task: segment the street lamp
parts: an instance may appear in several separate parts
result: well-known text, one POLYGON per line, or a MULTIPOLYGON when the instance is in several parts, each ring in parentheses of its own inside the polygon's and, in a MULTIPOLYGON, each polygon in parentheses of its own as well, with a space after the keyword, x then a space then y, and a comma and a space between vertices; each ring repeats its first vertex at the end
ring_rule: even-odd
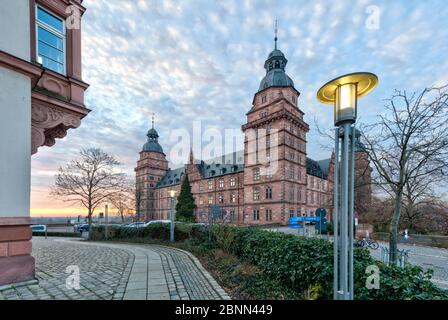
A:
POLYGON ((355 136, 356 131, 355 126, 357 114, 357 99, 371 92, 378 82, 377 76, 371 73, 359 72, 341 76, 328 82, 320 88, 317 94, 317 98, 321 103, 334 104, 334 126, 339 127, 335 131, 335 155, 334 186, 334 211, 333 215, 334 235, 334 269, 333 296, 335 300, 353 300, 353 242, 354 238, 353 225, 354 196, 355 136), (341 206, 340 233, 340 253, 339 255, 338 227, 339 221, 338 216, 339 202, 341 206), (339 177, 339 157, 341 157, 341 194, 339 199, 338 193, 339 177), (350 162, 349 159, 349 141, 350 143, 350 162), (338 152, 341 144, 341 156, 338 152))
POLYGON ((108 203, 106 200, 105 207, 105 239, 109 238, 108 237, 108 203))
POLYGON ((175 207, 174 209, 175 203, 175 197, 176 191, 172 189, 173 190, 170 190, 171 203, 170 214, 170 221, 171 219, 170 228, 170 241, 173 242, 174 242, 174 230, 175 212, 175 207))

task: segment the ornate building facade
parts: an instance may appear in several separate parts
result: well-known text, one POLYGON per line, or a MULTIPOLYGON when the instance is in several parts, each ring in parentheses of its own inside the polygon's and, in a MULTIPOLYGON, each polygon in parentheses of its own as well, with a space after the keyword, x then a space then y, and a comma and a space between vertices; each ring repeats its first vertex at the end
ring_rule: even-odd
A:
POLYGON ((138 198, 138 208, 145 220, 169 219, 170 203, 170 191, 174 190, 179 193, 182 180, 187 175, 191 186, 196 205, 195 215, 197 221, 207 221, 212 208, 220 208, 226 215, 226 220, 236 224, 268 224, 275 223, 286 224, 289 218, 295 216, 313 216, 318 208, 326 208, 329 213, 332 207, 333 173, 335 162, 334 153, 327 159, 318 161, 308 158, 306 149, 309 126, 304 120, 304 114, 300 107, 299 100, 300 92, 295 88, 292 80, 285 72, 287 60, 283 53, 275 47, 265 62, 266 75, 261 81, 260 86, 253 99, 252 107, 247 113, 246 123, 241 127, 245 135, 244 150, 206 161, 196 160, 191 150, 188 162, 185 166, 175 169, 170 169, 163 149, 158 142, 159 135, 153 126, 147 134, 148 140, 144 145, 135 169, 138 198))
POLYGON ((82 0, 15 0, 1 2, 0 20, 0 107, 2 114, 0 122, 0 195, 0 285, 31 280, 34 278, 34 259, 31 255, 30 203, 31 155, 36 153, 41 146, 53 146, 57 138, 65 137, 68 130, 79 127, 82 119, 91 111, 84 105, 84 92, 89 85, 82 80, 81 69, 81 18, 86 9, 82 4, 82 0))

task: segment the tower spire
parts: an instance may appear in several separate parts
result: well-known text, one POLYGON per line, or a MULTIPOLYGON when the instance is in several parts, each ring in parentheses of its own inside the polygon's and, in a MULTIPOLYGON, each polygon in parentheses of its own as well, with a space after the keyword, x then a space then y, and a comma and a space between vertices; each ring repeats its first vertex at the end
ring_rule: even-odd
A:
POLYGON ((275 19, 275 39, 274 37, 275 45, 275 50, 277 50, 277 46, 278 34, 277 19, 275 19))
POLYGON ((155 114, 153 111, 152 116, 152 128, 154 128, 154 118, 155 114))

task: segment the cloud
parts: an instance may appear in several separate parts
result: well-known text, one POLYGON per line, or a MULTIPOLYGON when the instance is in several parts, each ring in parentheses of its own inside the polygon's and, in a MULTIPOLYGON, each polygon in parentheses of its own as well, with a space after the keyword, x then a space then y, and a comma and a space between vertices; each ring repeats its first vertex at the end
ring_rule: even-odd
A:
POLYGON ((86 0, 82 3, 87 9, 82 22, 83 66, 83 79, 91 85, 86 93, 85 103, 93 111, 83 120, 80 128, 69 131, 67 137, 58 141, 52 148, 42 147, 32 158, 32 208, 41 213, 43 208, 65 208, 66 204, 46 200, 44 196, 54 181, 53 175, 56 170, 78 154, 80 147, 98 146, 120 159, 126 172, 131 176, 151 122, 151 113, 156 112, 156 127, 160 135, 160 142, 168 155, 174 143, 169 138, 172 128, 182 128, 191 133, 193 121, 200 120, 205 128, 239 128, 244 123, 254 95, 265 72, 262 65, 273 46, 274 19, 279 21, 279 47, 288 59, 287 72, 301 93, 299 104, 311 129, 308 139, 307 151, 310 157, 325 158, 330 152, 321 148, 322 141, 313 128, 315 116, 322 127, 331 128, 333 121, 332 109, 315 101, 315 94, 321 85, 337 75, 355 71, 370 71, 380 75, 379 87, 360 102, 360 117, 372 120, 383 104, 381 99, 389 96, 394 88, 411 89, 429 85, 446 77, 448 66, 441 52, 447 52, 448 26, 445 21, 448 11, 443 2, 426 5, 404 1, 374 1, 381 10, 380 30, 373 31, 365 29, 366 9, 372 1, 310 1, 238 0, 218 1, 198 0, 194 1, 140 0, 86 0))

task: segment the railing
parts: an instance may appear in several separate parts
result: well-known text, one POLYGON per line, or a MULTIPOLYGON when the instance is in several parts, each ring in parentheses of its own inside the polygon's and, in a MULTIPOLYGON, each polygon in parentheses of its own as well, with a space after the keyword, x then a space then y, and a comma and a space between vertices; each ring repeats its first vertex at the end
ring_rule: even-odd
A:
MULTIPOLYGON (((396 262, 397 267, 404 268, 409 262, 409 254, 410 250, 404 250, 406 249, 401 250, 397 249, 398 258, 396 262)), ((381 252, 382 262, 386 264, 389 264, 390 260, 390 252, 389 248, 382 246, 381 247, 381 252)))

